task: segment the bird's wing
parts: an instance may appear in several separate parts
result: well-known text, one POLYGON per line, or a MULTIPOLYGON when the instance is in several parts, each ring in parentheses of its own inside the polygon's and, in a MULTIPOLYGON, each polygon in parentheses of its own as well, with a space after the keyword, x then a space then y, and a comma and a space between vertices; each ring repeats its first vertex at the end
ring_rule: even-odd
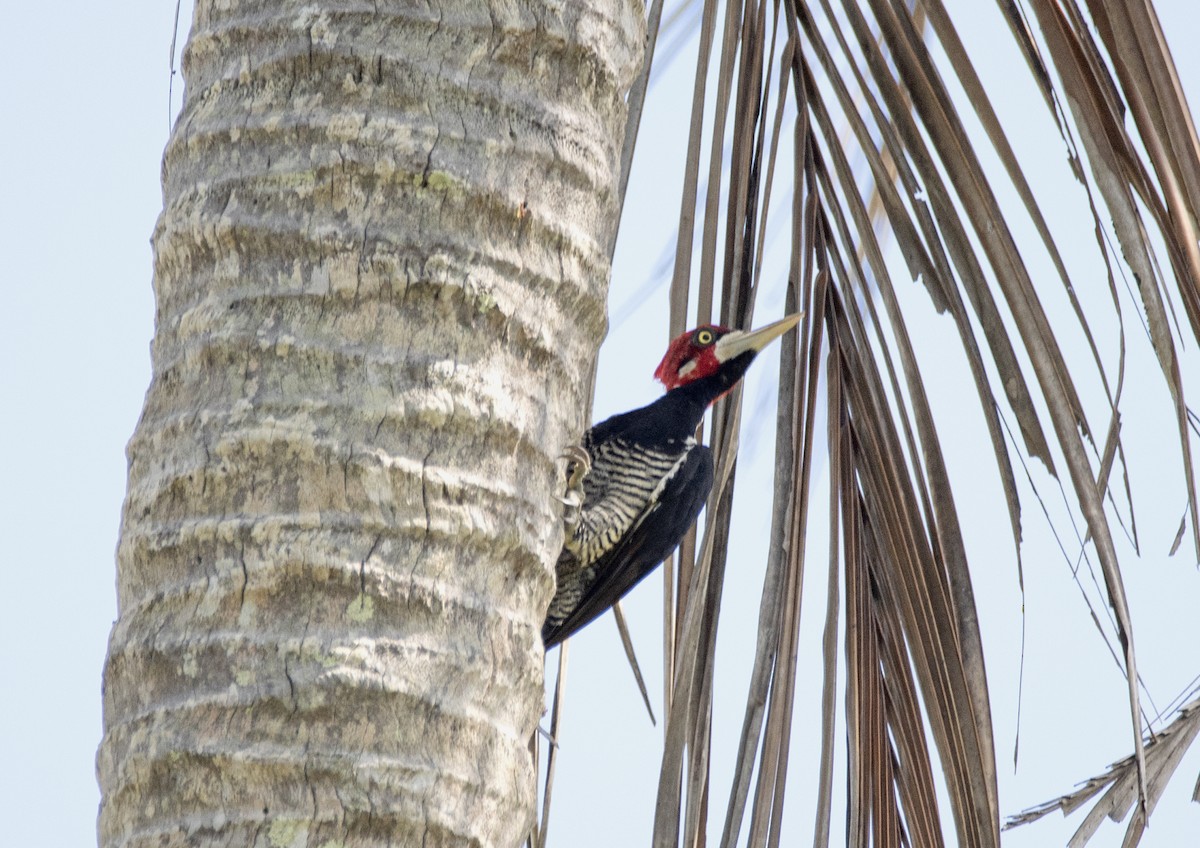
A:
POLYGON ((659 491, 645 501, 626 532, 622 533, 612 546, 582 568, 574 578, 581 581, 582 598, 561 621, 548 618, 543 629, 543 640, 547 648, 562 641, 603 613, 660 564, 675 548, 686 531, 694 523, 711 489, 713 478, 712 450, 702 445, 693 445, 659 491))

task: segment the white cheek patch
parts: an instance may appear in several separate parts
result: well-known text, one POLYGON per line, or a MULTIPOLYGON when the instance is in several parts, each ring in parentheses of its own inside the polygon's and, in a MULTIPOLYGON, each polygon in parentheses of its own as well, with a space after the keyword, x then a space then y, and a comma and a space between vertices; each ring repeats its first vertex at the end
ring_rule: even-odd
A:
POLYGON ((680 378, 685 377, 697 368, 697 361, 693 359, 687 362, 678 370, 677 375, 680 378))

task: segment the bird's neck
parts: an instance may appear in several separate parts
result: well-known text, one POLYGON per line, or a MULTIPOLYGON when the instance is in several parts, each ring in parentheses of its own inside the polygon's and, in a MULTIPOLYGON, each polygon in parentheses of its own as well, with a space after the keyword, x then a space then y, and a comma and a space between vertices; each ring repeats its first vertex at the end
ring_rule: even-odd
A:
POLYGON ((754 352, 747 352, 721 365, 716 372, 669 391, 648 406, 613 416, 596 425, 589 431, 588 440, 598 443, 616 437, 657 449, 679 450, 694 433, 709 406, 737 384, 754 358, 754 352))
POLYGON ((687 393, 698 402, 703 404, 705 409, 731 390, 742 378, 755 357, 755 351, 746 351, 740 355, 721 364, 713 374, 698 379, 671 391, 687 393))
POLYGON ((749 351, 725 363, 713 374, 700 378, 669 391, 657 402, 672 409, 682 427, 690 434, 699 424, 709 406, 732 389, 743 376, 756 355, 749 351))

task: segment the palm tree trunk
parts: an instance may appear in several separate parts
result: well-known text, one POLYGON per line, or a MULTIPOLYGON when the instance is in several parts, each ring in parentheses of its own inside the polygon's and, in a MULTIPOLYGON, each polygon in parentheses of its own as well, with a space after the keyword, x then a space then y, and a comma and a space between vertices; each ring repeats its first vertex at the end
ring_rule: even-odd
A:
POLYGON ((551 564, 561 545, 555 455, 583 428, 588 373, 602 335, 625 93, 642 55, 641 4, 334 2, 224 1, 198 4, 184 64, 188 92, 163 163, 164 210, 154 234, 156 311, 152 383, 129 452, 130 474, 118 553, 119 612, 105 670, 104 737, 98 756, 101 846, 516 845, 532 822, 535 782, 527 745, 542 706, 541 621, 552 589, 551 564))

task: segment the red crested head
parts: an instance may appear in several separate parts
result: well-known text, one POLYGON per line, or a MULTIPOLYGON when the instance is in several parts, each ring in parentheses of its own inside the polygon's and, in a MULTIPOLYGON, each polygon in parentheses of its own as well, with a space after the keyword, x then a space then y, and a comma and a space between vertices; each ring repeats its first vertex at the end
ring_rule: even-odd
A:
POLYGON ((677 388, 695 380, 715 373, 721 364, 716 355, 716 341, 729 333, 728 329, 712 325, 703 325, 674 338, 654 374, 655 378, 669 390, 677 388))
POLYGON ((738 381, 754 356, 771 341, 798 324, 802 315, 797 313, 754 331, 733 330, 715 325, 703 325, 674 338, 654 375, 669 391, 728 369, 722 382, 727 385, 721 394, 738 381))

